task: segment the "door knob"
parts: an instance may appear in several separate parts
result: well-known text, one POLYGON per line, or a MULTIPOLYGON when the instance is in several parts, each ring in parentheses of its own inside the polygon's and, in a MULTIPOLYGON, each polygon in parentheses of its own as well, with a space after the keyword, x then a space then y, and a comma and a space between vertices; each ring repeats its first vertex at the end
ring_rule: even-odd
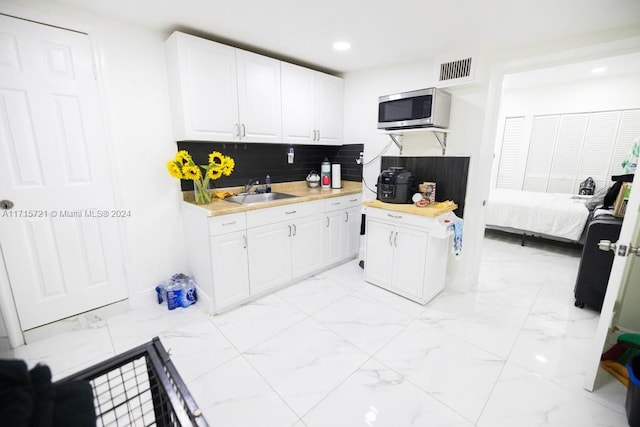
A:
POLYGON ((8 210, 13 208, 14 207, 14 203, 12 201, 8 200, 0 200, 0 209, 4 210, 8 210))

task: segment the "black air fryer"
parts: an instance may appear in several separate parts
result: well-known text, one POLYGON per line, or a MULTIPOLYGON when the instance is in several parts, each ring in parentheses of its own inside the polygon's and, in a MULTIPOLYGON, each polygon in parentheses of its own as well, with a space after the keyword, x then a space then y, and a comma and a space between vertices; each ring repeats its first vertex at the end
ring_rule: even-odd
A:
POLYGON ((400 204, 411 203, 411 198, 415 190, 415 178, 411 172, 405 171, 403 167, 391 167, 381 172, 378 178, 377 189, 377 199, 383 202, 400 204))

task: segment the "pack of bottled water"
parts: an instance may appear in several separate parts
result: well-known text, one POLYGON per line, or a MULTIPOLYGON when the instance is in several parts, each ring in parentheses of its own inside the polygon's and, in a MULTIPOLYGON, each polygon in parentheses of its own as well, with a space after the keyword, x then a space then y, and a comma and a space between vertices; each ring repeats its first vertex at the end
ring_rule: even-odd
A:
POLYGON ((158 304, 162 304, 166 301, 168 309, 172 310, 178 307, 187 307, 197 302, 196 284, 195 281, 190 277, 182 273, 178 273, 171 276, 171 278, 160 283, 155 287, 158 304))

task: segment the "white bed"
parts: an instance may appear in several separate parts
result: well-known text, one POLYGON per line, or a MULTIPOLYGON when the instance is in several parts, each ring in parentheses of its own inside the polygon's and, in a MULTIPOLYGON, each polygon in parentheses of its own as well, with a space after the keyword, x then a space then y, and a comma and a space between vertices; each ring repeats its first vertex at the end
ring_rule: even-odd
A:
POLYGON ((499 189, 491 189, 487 208, 486 223, 487 228, 500 229, 525 235, 531 235, 570 241, 580 242, 590 213, 585 204, 585 198, 570 194, 533 192, 499 189))

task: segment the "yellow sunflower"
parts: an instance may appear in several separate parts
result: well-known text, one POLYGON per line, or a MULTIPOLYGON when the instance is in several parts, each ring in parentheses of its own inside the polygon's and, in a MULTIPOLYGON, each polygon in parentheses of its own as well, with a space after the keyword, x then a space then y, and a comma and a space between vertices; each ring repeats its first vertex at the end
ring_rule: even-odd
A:
POLYGON ((178 179, 182 179, 184 178, 180 165, 174 160, 170 160, 167 164, 167 168, 171 176, 178 179))
POLYGON ((233 158, 226 156, 224 156, 223 161, 221 168, 221 172, 226 176, 230 176, 233 171, 235 166, 235 162, 233 158))
POLYGON ((222 176, 223 172, 224 171, 211 167, 213 168, 208 169, 207 173, 207 177, 212 180, 216 180, 220 178, 222 176))
POLYGON ((175 161, 179 163, 180 165, 193 164, 193 161, 191 155, 185 150, 182 150, 178 151, 175 157, 175 161))
POLYGON ((183 167, 182 171, 185 179, 189 179, 194 180, 199 179, 203 176, 201 172, 200 167, 193 165, 194 166, 188 165, 183 167))
POLYGON ((225 156, 221 153, 217 151, 213 151, 213 152, 209 154, 209 164, 215 166, 219 167, 223 164, 225 156))

